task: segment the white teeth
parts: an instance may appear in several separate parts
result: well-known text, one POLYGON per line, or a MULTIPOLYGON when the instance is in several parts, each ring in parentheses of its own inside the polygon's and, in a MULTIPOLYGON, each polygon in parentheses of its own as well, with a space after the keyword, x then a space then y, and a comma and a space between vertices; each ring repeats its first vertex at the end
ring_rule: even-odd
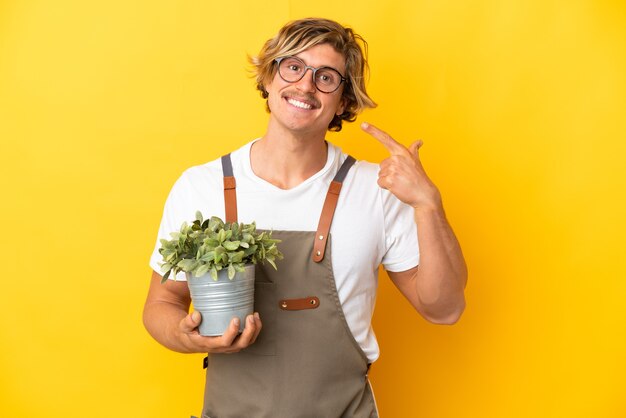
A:
POLYGON ((305 103, 291 98, 287 101, 291 104, 299 108, 306 109, 311 109, 312 107, 312 106, 306 103, 305 103))

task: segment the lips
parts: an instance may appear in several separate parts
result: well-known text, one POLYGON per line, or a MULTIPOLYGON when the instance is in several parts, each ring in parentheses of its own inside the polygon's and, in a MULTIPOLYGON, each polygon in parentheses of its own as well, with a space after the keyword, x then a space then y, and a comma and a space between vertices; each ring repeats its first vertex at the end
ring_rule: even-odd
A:
POLYGON ((315 99, 311 97, 305 97, 289 95, 283 95, 284 99, 291 105, 300 109, 307 110, 316 109, 320 107, 319 102, 315 99))

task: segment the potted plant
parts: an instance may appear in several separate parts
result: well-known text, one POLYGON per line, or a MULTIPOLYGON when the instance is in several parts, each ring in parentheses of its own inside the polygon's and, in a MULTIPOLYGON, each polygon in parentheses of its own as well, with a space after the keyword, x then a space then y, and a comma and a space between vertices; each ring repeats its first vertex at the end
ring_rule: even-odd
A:
POLYGON ((246 316, 253 313, 254 289, 254 268, 256 263, 268 261, 276 270, 275 260, 282 259, 282 254, 276 245, 281 240, 273 239, 271 231, 257 232, 255 223, 248 224, 235 222, 226 223, 216 216, 204 221, 202 214, 198 211, 195 219, 191 224, 183 223, 179 231, 171 233, 172 240, 161 239, 159 251, 163 258, 161 269, 163 273, 163 283, 173 274, 174 280, 178 272, 185 272, 194 308, 202 314, 202 321, 199 327, 200 335, 222 335, 235 315, 240 319, 240 332, 243 331, 246 316))

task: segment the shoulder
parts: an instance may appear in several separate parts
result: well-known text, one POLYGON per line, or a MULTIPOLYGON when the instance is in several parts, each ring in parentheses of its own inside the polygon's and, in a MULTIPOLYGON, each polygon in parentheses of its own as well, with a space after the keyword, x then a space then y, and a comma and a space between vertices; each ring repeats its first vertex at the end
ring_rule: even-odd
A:
MULTIPOLYGON (((346 182, 372 183, 372 181, 375 183, 378 177, 379 165, 365 160, 359 160, 354 157, 356 161, 346 176, 346 182)), ((341 150, 338 146, 331 144, 336 156, 337 171, 343 163, 350 155, 341 150)))
MULTIPOLYGON (((205 191, 206 187, 217 183, 222 186, 223 173, 222 162, 222 156, 219 157, 203 164, 190 167, 183 172, 177 181, 177 185, 182 187, 193 188, 201 187, 205 191)), ((233 167, 237 168, 245 162, 252 141, 241 147, 233 151, 229 154, 233 167)))
POLYGON ((200 190, 205 190, 216 183, 221 176, 221 165, 219 160, 215 160, 208 163, 191 167, 185 170, 180 176, 173 187, 173 191, 192 193, 194 193, 200 190))
POLYGON ((377 165, 366 161, 360 160, 362 161, 356 161, 348 173, 344 182, 344 186, 353 193, 355 193, 361 196, 370 196, 371 200, 370 203, 375 204, 376 202, 380 203, 381 194, 381 190, 377 183, 379 169, 377 165))
POLYGON ((353 168, 355 178, 356 178, 362 181, 370 181, 378 179, 379 166, 380 165, 363 160, 357 160, 354 165, 353 168))

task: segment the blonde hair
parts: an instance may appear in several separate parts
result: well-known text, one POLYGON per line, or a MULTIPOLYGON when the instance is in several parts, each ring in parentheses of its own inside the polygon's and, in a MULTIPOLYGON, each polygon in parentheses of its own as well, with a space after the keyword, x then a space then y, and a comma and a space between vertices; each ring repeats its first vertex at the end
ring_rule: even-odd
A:
MULTIPOLYGON (((368 107, 373 109, 377 104, 368 96, 365 86, 365 77, 369 70, 367 62, 367 44, 365 40, 351 29, 343 26, 333 20, 314 18, 308 18, 290 22, 281 28, 277 35, 270 39, 265 43, 258 56, 249 59, 253 67, 253 72, 257 82, 257 87, 263 98, 267 99, 268 93, 264 86, 272 81, 277 71, 276 58, 297 54, 314 46, 322 44, 327 44, 333 47, 336 51, 344 56, 346 63, 345 77, 347 80, 343 88, 342 97, 345 106, 343 114, 335 116, 328 126, 329 131, 340 131, 342 127, 342 121, 352 122, 356 120, 356 115, 368 107)), ((270 110, 266 103, 268 112, 270 110)))

